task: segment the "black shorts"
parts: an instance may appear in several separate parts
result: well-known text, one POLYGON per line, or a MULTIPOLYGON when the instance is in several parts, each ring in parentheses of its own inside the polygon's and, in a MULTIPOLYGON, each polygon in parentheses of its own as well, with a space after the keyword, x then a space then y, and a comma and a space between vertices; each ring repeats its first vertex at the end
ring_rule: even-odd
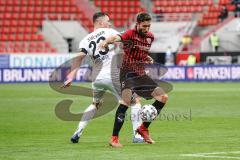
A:
POLYGON ((146 74, 142 75, 138 75, 137 73, 129 71, 125 71, 121 69, 120 72, 120 76, 121 88, 122 92, 124 89, 131 89, 133 93, 136 93, 137 95, 146 99, 151 99, 153 98, 151 94, 152 94, 153 90, 157 87, 158 87, 158 84, 154 81, 147 75, 146 74))

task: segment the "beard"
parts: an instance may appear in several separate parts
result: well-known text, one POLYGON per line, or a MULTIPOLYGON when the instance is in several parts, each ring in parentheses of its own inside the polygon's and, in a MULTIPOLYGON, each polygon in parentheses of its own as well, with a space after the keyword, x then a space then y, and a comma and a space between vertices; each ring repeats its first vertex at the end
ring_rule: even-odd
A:
POLYGON ((142 29, 139 29, 138 32, 141 36, 146 36, 147 32, 143 32, 142 29))

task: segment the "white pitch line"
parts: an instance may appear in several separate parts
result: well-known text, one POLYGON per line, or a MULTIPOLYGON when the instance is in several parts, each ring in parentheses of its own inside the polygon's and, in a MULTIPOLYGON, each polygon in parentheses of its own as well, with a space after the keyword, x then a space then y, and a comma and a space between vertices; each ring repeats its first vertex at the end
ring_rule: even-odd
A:
POLYGON ((182 92, 195 92, 193 91, 198 92, 203 92, 207 91, 214 92, 240 92, 240 89, 234 88, 176 88, 174 89, 173 90, 173 91, 182 92))
POLYGON ((188 154, 190 155, 183 155, 181 156, 190 157, 197 157, 208 158, 212 158, 227 159, 235 159, 240 160, 240 157, 236 157, 224 156, 217 156, 211 155, 209 156, 205 155, 191 154, 192 155, 188 154))
POLYGON ((195 153, 198 154, 205 154, 203 155, 208 154, 230 154, 228 153, 232 154, 231 153, 235 154, 240 153, 240 151, 230 151, 228 152, 217 152, 203 153, 195 153))
POLYGON ((218 152, 204 153, 188 154, 181 154, 181 156, 190 157, 199 157, 208 158, 212 158, 227 159, 235 159, 240 160, 240 157, 232 156, 224 156, 224 154, 236 154, 240 153, 240 151, 232 151, 228 152, 218 152), (221 154, 223 155, 218 155, 221 154))

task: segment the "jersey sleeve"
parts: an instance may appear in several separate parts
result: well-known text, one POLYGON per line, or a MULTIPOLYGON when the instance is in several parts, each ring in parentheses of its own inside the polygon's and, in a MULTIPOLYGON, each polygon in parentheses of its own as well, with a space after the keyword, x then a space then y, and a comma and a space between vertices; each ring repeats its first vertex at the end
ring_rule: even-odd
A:
POLYGON ((80 42, 79 47, 79 51, 85 53, 87 55, 88 54, 88 50, 87 46, 88 46, 86 42, 85 40, 84 42, 84 39, 80 42))
POLYGON ((132 36, 132 32, 133 34, 132 30, 128 30, 123 33, 121 34, 120 35, 122 41, 129 40, 132 36))

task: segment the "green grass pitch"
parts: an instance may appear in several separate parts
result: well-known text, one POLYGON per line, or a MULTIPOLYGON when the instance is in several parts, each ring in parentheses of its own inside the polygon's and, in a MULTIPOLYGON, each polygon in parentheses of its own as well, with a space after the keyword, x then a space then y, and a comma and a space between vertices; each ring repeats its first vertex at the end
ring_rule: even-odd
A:
MULTIPOLYGON (((77 112, 87 107, 91 102, 91 98, 85 98, 80 96, 64 95, 51 90, 47 84, 0 84, 0 160, 7 160, 88 160, 96 159, 101 160, 124 160, 128 159, 135 160, 155 159, 168 160, 199 160, 240 159, 240 83, 173 83, 174 89, 169 94, 169 100, 161 115, 150 127, 150 134, 157 143, 152 145, 146 144, 132 144, 132 137, 131 120, 127 119, 122 129, 120 136, 120 140, 124 147, 119 149, 109 147, 108 143, 112 130, 115 110, 102 117, 92 120, 86 129, 78 144, 71 144, 69 140, 76 127, 79 122, 68 122, 60 120, 55 116, 54 109, 56 104, 60 101, 67 98, 74 100, 74 104, 71 110, 77 112)), ((143 103, 151 103, 149 102, 143 101, 143 103)), ((89 84, 82 84, 89 86, 89 84)))

